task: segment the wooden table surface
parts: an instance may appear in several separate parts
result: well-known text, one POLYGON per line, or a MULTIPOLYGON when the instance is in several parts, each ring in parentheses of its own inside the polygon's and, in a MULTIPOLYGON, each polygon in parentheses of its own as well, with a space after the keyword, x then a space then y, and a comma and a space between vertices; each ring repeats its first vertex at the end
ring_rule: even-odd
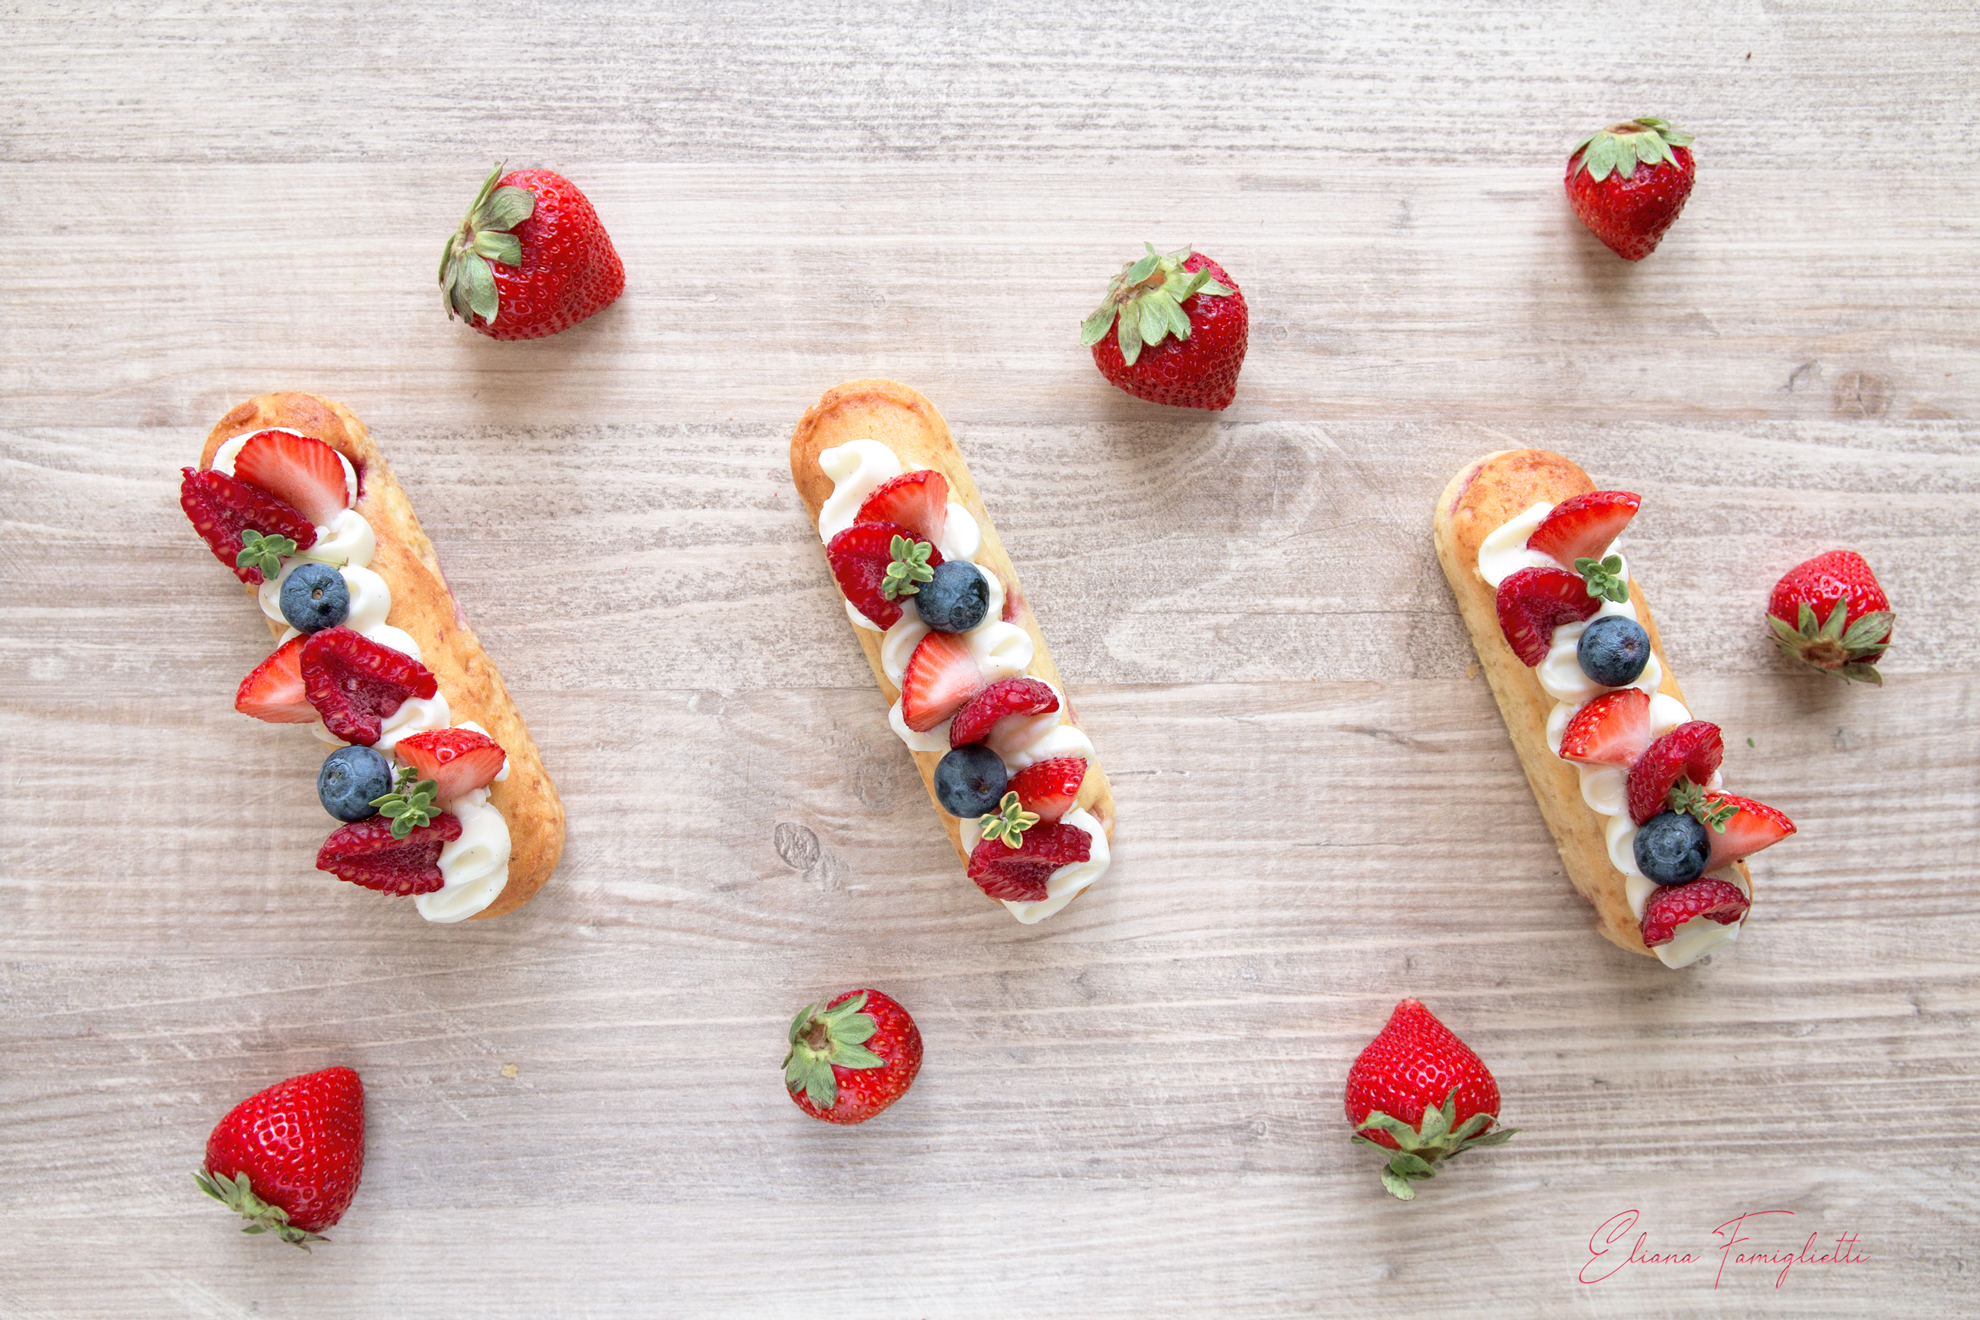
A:
POLYGON ((1980 899, 1980 179, 1970 161, 1980 17, 1970 3, 1564 4, 1518 14, 1484 2, 1190 6, 746 4, 711 19, 700 5, 46 5, 0 15, 0 436, 6 548, 0 560, 0 1313, 9 1316, 1838 1316, 1971 1314, 1980 1164, 1980 899), (308 742, 228 709, 267 635, 178 513, 177 470, 233 402, 275 388, 343 398, 386 446, 570 808, 566 862, 535 903, 507 919, 444 928, 310 870, 323 833, 308 742), (1755 863, 1760 902, 1737 950, 1681 975, 1602 943, 1559 867, 1430 549, 1431 504, 1451 473, 1484 450, 1550 446, 1645 499, 1631 554, 1696 712, 1726 726, 1732 784, 1791 813, 1802 832, 1755 863), (952 421, 1118 792, 1117 865, 1063 916, 1021 928, 963 878, 853 643, 784 466, 790 426, 828 385, 865 374, 917 385, 952 421), (432 276, 440 243, 495 158, 559 167, 591 195, 629 270, 619 304, 551 341, 497 345, 445 320, 432 276), (313 1256, 239 1234, 191 1185, 208 1128, 238 1098, 286 1076, 341 1062, 369 1089, 369 1160, 354 1208, 313 1256), (1491 1063, 1519 1138, 1393 1203, 1340 1115, 1345 1068, 1401 996, 1421 996, 1491 1063), (1245 287, 1253 334, 1235 406, 1220 414, 1159 410, 1104 385, 1075 328, 1142 240, 1209 250, 1245 287), (928 1059, 911 1096, 864 1129, 812 1124, 781 1093, 782 1031, 798 1004, 859 983, 887 988, 918 1016, 928 1059), (1660 251, 1631 267, 1583 232, 1561 196, 1562 161, 1579 134, 1630 113, 1662 113, 1698 133, 1698 190, 1660 251), (1870 558, 1900 616, 1881 691, 1791 671, 1760 626, 1767 589, 1791 563, 1840 544, 1870 558), (1724 1262, 1723 1237, 1742 1255, 1854 1242, 1845 1264, 1724 1262), (1645 1245, 1592 1260, 1590 1237, 1633 1210, 1645 1245))

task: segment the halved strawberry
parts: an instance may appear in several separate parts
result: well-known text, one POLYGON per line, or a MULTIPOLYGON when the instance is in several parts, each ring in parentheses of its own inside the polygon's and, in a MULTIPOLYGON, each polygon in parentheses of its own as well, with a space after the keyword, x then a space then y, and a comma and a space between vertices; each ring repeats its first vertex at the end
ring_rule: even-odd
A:
POLYGON ((1009 780, 1009 790, 1017 793, 1022 809, 1037 815, 1043 823, 1056 823, 1072 808, 1079 793, 1088 764, 1084 757, 1065 756, 1049 758, 1036 762, 1020 771, 1009 780))
POLYGON ((987 738, 999 720, 1009 716, 1033 716, 1058 710, 1058 699, 1049 684, 1031 677, 1011 677, 994 682, 971 698, 956 714, 950 730, 950 744, 952 748, 980 742, 987 738))
POLYGON ((1640 931, 1645 944, 1652 947, 1670 943, 1674 939, 1677 927, 1690 920, 1702 917, 1724 925, 1732 924, 1744 916, 1751 903, 1737 886, 1723 880, 1699 879, 1681 885, 1661 887, 1648 900, 1640 924, 1640 931))
POLYGON ((969 858, 968 875, 986 895, 998 899, 1023 902, 1040 901, 1048 896, 1048 879, 1060 866, 1089 860, 1092 836, 1075 826, 1042 822, 1023 833, 1022 846, 1015 850, 998 840, 986 839, 979 842, 969 858))
POLYGON ((1552 644, 1553 629, 1561 624, 1589 619, 1601 608, 1601 601, 1590 595, 1587 583, 1581 575, 1562 569, 1531 567, 1513 572, 1500 583, 1495 600, 1497 615, 1508 642, 1520 659, 1530 667, 1541 664, 1552 644))
POLYGON ((443 887, 444 879, 437 862, 445 844, 459 838, 463 828, 458 817, 442 812, 429 825, 415 827, 402 839, 392 837, 392 821, 378 815, 334 830, 318 853, 317 868, 354 884, 394 896, 418 895, 433 892, 443 887))
POLYGON ((492 782, 505 763, 505 754, 500 744, 486 734, 463 728, 449 728, 418 733, 399 739, 393 749, 396 755, 416 769, 421 778, 436 782, 435 801, 446 803, 492 782))
POLYGON ((1705 721, 1692 721, 1672 729, 1651 743, 1630 769, 1627 782, 1627 801, 1632 821, 1639 826, 1665 809, 1671 791, 1682 776, 1702 788, 1723 761, 1723 739, 1719 726, 1705 721))
POLYGON ((916 470, 888 480, 876 488, 861 505, 855 517, 855 524, 890 523, 906 527, 915 537, 933 543, 939 540, 946 522, 949 485, 942 473, 932 470, 916 470))
POLYGON ((1650 696, 1640 688, 1624 688, 1599 696, 1582 706, 1570 720, 1564 732, 1559 753, 1564 760, 1584 764, 1598 764, 1629 767, 1652 742, 1649 714, 1650 696))
POLYGON ((931 569, 943 562, 941 554, 927 538, 920 538, 911 529, 897 523, 879 522, 853 526, 835 536, 827 546, 828 560, 844 595, 865 617, 882 629, 891 627, 902 616, 901 600, 911 598, 912 592, 889 599, 884 590, 889 566, 894 560, 892 545, 897 537, 928 542, 927 566, 931 569))
POLYGON ((308 700, 322 718, 329 733, 348 743, 374 745, 381 733, 383 720, 394 714, 407 698, 431 698, 437 691, 437 680, 420 662, 340 625, 302 638, 301 672, 308 700))
POLYGON ((1640 508, 1640 496, 1622 491, 1595 491, 1570 498, 1555 506, 1527 540, 1527 548, 1549 555, 1570 570, 1578 558, 1599 558, 1640 508))
POLYGON ((260 568, 240 565, 237 558, 243 549, 242 532, 251 530, 265 536, 280 535, 293 540, 299 550, 310 548, 315 539, 315 527, 297 510, 268 493, 215 470, 183 468, 181 507, 216 557, 244 583, 257 586, 265 580, 260 568))
POLYGON ((300 664, 300 653, 307 636, 300 635, 281 645, 239 684, 235 703, 237 711, 263 721, 277 723, 312 723, 317 713, 307 699, 300 664))
POLYGON ((1721 828, 1708 827, 1708 838, 1711 850, 1704 868, 1705 873, 1710 873, 1751 855, 1796 832, 1794 824, 1780 811, 1759 802, 1729 794, 1715 792, 1705 796, 1708 810, 1731 805, 1738 810, 1721 828))
POLYGON ((335 450, 322 440, 273 429, 250 436, 234 462, 235 477, 286 502, 318 526, 326 526, 349 505, 349 492, 342 464, 335 450))
POLYGON ((905 667, 901 687, 903 720, 912 731, 929 732, 953 715, 985 686, 981 669, 967 640, 961 635, 931 632, 918 644, 905 667))

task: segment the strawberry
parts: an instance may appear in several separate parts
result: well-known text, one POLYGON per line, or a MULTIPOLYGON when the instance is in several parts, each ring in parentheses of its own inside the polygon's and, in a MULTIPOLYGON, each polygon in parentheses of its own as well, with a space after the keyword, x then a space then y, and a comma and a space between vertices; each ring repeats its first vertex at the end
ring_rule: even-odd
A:
POLYGON ((882 483, 862 503, 855 517, 855 524, 878 523, 894 524, 906 528, 910 536, 932 543, 938 541, 946 525, 949 489, 946 477, 930 468, 905 473, 882 483))
POLYGON ((971 698, 955 715, 950 731, 950 746, 954 748, 984 741, 1000 720, 1008 716, 1033 716, 1058 710, 1058 699, 1049 684, 1031 677, 1012 677, 996 681, 971 698))
POLYGON ((287 503, 316 526, 326 526, 349 505, 349 491, 340 455, 322 440, 271 429, 251 436, 239 451, 233 468, 236 478, 287 503))
POLYGON ((301 513, 268 493, 216 470, 183 468, 181 507, 219 561, 229 566, 242 583, 258 585, 279 570, 279 557, 309 548, 315 541, 315 527, 301 513))
POLYGON ((395 713, 407 698, 432 698, 437 691, 437 680, 420 662, 341 625, 307 635, 302 648, 300 666, 307 698, 333 736, 351 744, 374 745, 381 733, 383 720, 395 713))
POLYGON ((850 1125, 867 1121, 903 1097, 921 1067, 923 1046, 918 1028, 905 1008, 881 991, 866 989, 845 992, 830 1001, 821 1012, 815 1003, 798 1012, 790 1027, 784 1069, 787 1092, 798 1107, 811 1116, 833 1124, 850 1125))
POLYGON ((1691 784, 1702 787, 1723 762, 1723 738, 1719 726, 1705 721, 1692 721, 1673 728, 1650 744, 1629 770, 1626 791, 1631 820, 1639 827, 1664 809, 1680 778, 1688 778, 1691 784))
POLYGON ((1796 827, 1782 812, 1759 802, 1729 794, 1714 792, 1705 795, 1706 814, 1712 817, 1708 834, 1711 849, 1703 871, 1708 874, 1754 854, 1796 832, 1796 827), (1728 817, 1723 814, 1726 806, 1735 807, 1734 813, 1728 817))
POLYGON ((1079 827, 1058 823, 1038 823, 1021 833, 1021 846, 1013 847, 999 838, 982 838, 970 855, 968 875, 989 898, 1030 903, 1048 898, 1048 880, 1062 866, 1089 860, 1092 837, 1079 827))
POLYGON ((1501 1099, 1495 1079, 1477 1055, 1416 999, 1405 999, 1398 1004, 1384 1028, 1353 1062, 1348 1075, 1345 1099, 1346 1116, 1356 1130, 1355 1141, 1393 1152, 1380 1177, 1386 1189, 1398 1199, 1412 1200, 1416 1193, 1411 1181, 1435 1177, 1437 1163, 1473 1148, 1498 1145, 1509 1139, 1518 1129, 1493 1130, 1501 1099))
POLYGON ((1016 793, 1024 810, 1035 814, 1042 823, 1056 823, 1073 807, 1087 769, 1087 761, 1082 757, 1065 756, 1049 758, 1035 762, 1017 773, 1009 782, 1009 790, 1016 793))
POLYGON ((245 1233, 275 1232, 283 1241, 303 1247, 341 1219, 358 1189, 364 1154, 364 1091, 359 1075, 348 1067, 335 1067, 286 1080, 241 1101, 220 1120, 208 1138, 204 1166, 194 1179, 203 1192, 249 1219, 245 1233))
POLYGON ((504 767, 506 756, 500 744, 486 734, 463 728, 449 728, 418 733, 399 739, 393 749, 396 756, 414 768, 419 779, 435 781, 434 801, 450 802, 471 791, 489 785, 504 767))
POLYGON ((932 730, 948 719, 985 686, 980 666, 965 636, 931 631, 916 647, 905 668, 901 685, 902 718, 909 728, 922 733, 932 730))
POLYGON ((1597 238, 1627 261, 1638 261, 1650 254, 1679 214, 1694 185, 1694 161, 1688 146, 1694 139, 1661 119, 1645 117, 1617 124, 1590 135, 1575 147, 1568 163, 1565 188, 1576 215, 1597 238))
POLYGON ((461 837, 462 826, 457 816, 443 812, 431 818, 431 823, 414 826, 406 833, 395 835, 397 821, 382 815, 344 825, 331 834, 319 851, 316 867, 348 882, 392 896, 419 895, 439 890, 445 881, 437 863, 444 845, 461 837))
POLYGON ((914 532, 899 524, 881 522, 855 525, 836 535, 827 546, 828 560, 845 598, 869 620, 884 630, 902 617, 902 599, 919 593, 919 583, 932 580, 934 568, 944 561, 931 541, 917 539, 914 532))
POLYGON ((1561 624, 1586 620, 1599 611, 1602 602, 1590 593, 1588 582, 1581 575, 1562 569, 1531 567, 1513 572, 1500 583, 1495 600, 1497 614, 1508 643, 1519 658, 1530 667, 1540 665, 1551 647, 1553 629, 1561 624))
POLYGON ((1744 916, 1751 903, 1738 887, 1728 882, 1714 879, 1699 879, 1680 885, 1659 887, 1646 904, 1639 929, 1645 944, 1654 948, 1674 940, 1677 927, 1690 920, 1703 917, 1724 925, 1732 924, 1744 916))
POLYGON ((1598 559, 1634 516, 1640 505, 1640 497, 1632 493, 1619 491, 1595 491, 1572 497, 1555 506, 1527 540, 1527 548, 1549 555, 1564 567, 1573 567, 1580 558, 1598 559))
POLYGON ((235 704, 237 711, 263 721, 277 723, 312 723, 316 718, 316 712, 307 699, 301 671, 301 649, 308 637, 300 635, 284 643, 244 679, 239 687, 235 704))
POLYGON ((1770 596, 1768 622, 1782 651, 1814 668, 1852 680, 1881 685, 1881 677, 1873 664, 1889 646, 1894 618, 1886 595, 1866 562, 1856 552, 1840 550, 1824 553, 1793 568, 1779 580, 1770 596))
POLYGON ((1242 291, 1217 263, 1189 248, 1158 255, 1150 244, 1145 256, 1125 266, 1112 280, 1103 303, 1081 326, 1081 343, 1091 348, 1096 365, 1108 381, 1136 397, 1164 405, 1222 410, 1231 404, 1248 341, 1248 311, 1242 291))
POLYGON ((526 340, 554 334, 579 323, 617 300, 624 288, 624 268, 590 201, 572 182, 549 170, 525 170, 506 173, 499 164, 484 182, 459 230, 446 243, 439 279, 450 320, 456 313, 482 334, 500 340, 526 340))
POLYGON ((1649 717, 1650 696, 1640 688, 1624 688, 1598 696, 1581 707, 1570 720, 1564 732, 1559 752, 1562 759, 1581 764, 1611 765, 1625 768, 1635 763, 1652 741, 1649 717))

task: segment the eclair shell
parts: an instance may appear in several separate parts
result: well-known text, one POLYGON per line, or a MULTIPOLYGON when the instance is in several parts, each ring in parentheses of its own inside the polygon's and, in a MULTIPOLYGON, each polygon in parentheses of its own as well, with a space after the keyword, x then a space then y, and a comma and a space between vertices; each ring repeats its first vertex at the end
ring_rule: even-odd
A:
MULTIPOLYGON (((799 421, 791 442, 791 475, 814 525, 835 484, 818 463, 821 452, 860 438, 875 439, 894 451, 906 468, 939 470, 949 482, 950 498, 974 516, 983 537, 976 564, 1000 577, 1015 611, 1011 620, 1030 634, 1035 652, 1027 672, 1054 685, 1065 697, 1067 722, 1079 724, 1071 700, 1009 559, 944 419, 927 398, 906 386, 883 378, 850 381, 830 389, 799 421)), ((1105 773, 1097 759, 1090 761, 1076 804, 1098 819, 1111 841, 1115 823, 1115 802, 1105 773)), ((912 752, 937 813, 959 854, 967 862, 960 821, 943 810, 934 792, 934 774, 942 752, 912 752)), ((886 676, 881 659, 881 633, 853 627, 887 703, 897 700, 899 691, 886 676)))
MULTIPOLYGON (((1437 503, 1434 522, 1436 550, 1535 798, 1572 882, 1597 913, 1599 932, 1617 946, 1652 958, 1626 896, 1626 878, 1609 860, 1603 816, 1586 806, 1575 766, 1551 752, 1546 726, 1555 702, 1538 683, 1537 673, 1512 652, 1497 619, 1495 590, 1478 572, 1479 547, 1492 532, 1540 500, 1553 504, 1597 489, 1586 473, 1569 459, 1545 450, 1521 449, 1491 453, 1468 466, 1452 480, 1437 503)), ((1659 693, 1684 700, 1640 585, 1631 577, 1631 600, 1663 670, 1659 693)), ((1734 864, 1751 892, 1750 874, 1744 861, 1734 864)))
MULTIPOLYGON (((370 568, 384 578, 393 595, 389 622, 414 637, 447 702, 455 724, 473 720, 501 744, 507 756, 508 778, 490 785, 490 801, 506 819, 512 844, 508 881, 499 897, 476 918, 498 917, 524 905, 544 885, 558 864, 565 837, 565 809, 499 673, 468 624, 406 494, 362 422, 342 404, 302 392, 261 395, 236 406, 212 429, 201 455, 200 467, 210 467, 221 444, 237 436, 277 427, 321 439, 349 459, 360 479, 356 509, 372 526, 377 548, 370 568)), ((270 619, 270 632, 279 639, 284 626, 270 619)))

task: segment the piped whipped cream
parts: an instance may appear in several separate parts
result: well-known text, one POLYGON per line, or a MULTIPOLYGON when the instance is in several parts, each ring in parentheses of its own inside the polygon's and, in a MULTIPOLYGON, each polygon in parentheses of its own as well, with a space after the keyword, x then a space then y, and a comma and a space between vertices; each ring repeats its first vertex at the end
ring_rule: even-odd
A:
MULTIPOLYGON (((853 525, 859 508, 880 485, 906 472, 898 456, 886 445, 874 439, 858 439, 821 452, 818 462, 835 487, 821 508, 817 530, 825 543, 853 525)), ((1067 719, 1068 706, 1064 693, 1048 682, 1059 699, 1058 709, 1038 717, 1002 719, 985 741, 1013 774, 1037 761, 1057 756, 1080 756, 1092 763, 1095 750, 1085 733, 1067 719)), ((1028 630, 1002 619, 1007 590, 997 574, 979 567, 991 590, 984 621, 964 635, 988 683, 1028 673, 1036 646, 1028 630)), ((1057 868, 1047 882, 1048 897, 1031 903, 1000 900, 1022 924, 1033 924, 1055 913, 1108 869, 1109 841, 1097 818, 1077 807, 1061 819, 1091 836, 1089 860, 1057 868)), ((845 611, 855 625, 884 634, 879 645, 883 672, 898 691, 914 651, 930 631, 911 598, 903 601, 901 618, 884 631, 846 600, 845 611)), ((974 561, 981 548, 981 529, 967 509, 951 500, 936 547, 945 561, 974 561)), ((924 733, 907 727, 898 695, 889 712, 889 725, 911 751, 946 753, 949 749, 950 721, 924 733)), ((961 822, 965 848, 972 853, 980 836, 976 818, 961 822)))
MULTIPOLYGON (((1633 600, 1604 602, 1595 617, 1555 627, 1547 656, 1535 672, 1540 685, 1555 702, 1546 729, 1549 748, 1558 756, 1568 723, 1584 703, 1613 689, 1596 683, 1580 669, 1577 650, 1581 635, 1598 617, 1621 616, 1638 622, 1633 600)), ((1605 842, 1611 862, 1625 878, 1626 899, 1639 922, 1658 884, 1643 875, 1635 863, 1634 846, 1638 830, 1627 811, 1627 772, 1620 767, 1571 763, 1578 773, 1581 793, 1589 808, 1604 817, 1605 842)), ((1527 547, 1526 542, 1555 506, 1539 501, 1488 535, 1480 546, 1477 569, 1495 591, 1510 574, 1527 567, 1565 568, 1553 558, 1527 547)), ((1737 941, 1743 919, 1726 926, 1702 917, 1679 925, 1674 940, 1651 950, 1667 967, 1685 967, 1718 946, 1737 941)), ((1649 717, 1653 739, 1692 719, 1681 700, 1658 691, 1664 678, 1660 662, 1653 652, 1641 676, 1632 685, 1651 695, 1649 717)), ((1730 866, 1710 876, 1733 884, 1750 897, 1750 888, 1730 866)), ((1723 775, 1716 771, 1704 787, 1715 791, 1723 786, 1723 775)), ((1613 542, 1597 559, 1620 553, 1613 542)), ((1630 581, 1626 561, 1618 576, 1630 581)))
MULTIPOLYGON (((304 563, 322 563, 337 569, 350 591, 350 609, 344 625, 373 641, 421 661, 420 645, 406 632, 386 622, 393 603, 389 584, 369 567, 376 552, 375 532, 356 508, 358 477, 348 457, 337 452, 351 503, 325 526, 316 527, 316 539, 307 550, 283 559, 278 574, 259 585, 256 598, 266 618, 287 624, 280 608, 281 584, 304 563)), ((443 878, 443 889, 416 898, 417 909, 429 921, 454 922, 487 908, 506 886, 511 842, 505 818, 488 800, 485 787, 439 806, 462 820, 462 836, 444 846, 438 862, 443 878)), ((415 733, 450 728, 451 714, 444 692, 431 697, 407 699, 384 723, 374 748, 390 759, 395 775, 400 764, 393 751, 400 740, 415 733)), ((263 428, 224 441, 215 452, 212 468, 233 477, 237 456, 251 437, 268 429, 308 438, 288 428, 263 428)), ((308 727, 331 748, 346 745, 318 719, 308 727)), ((294 627, 286 627, 278 646, 300 635, 294 627)), ((486 734, 470 720, 458 726, 486 734)), ((506 758, 497 781, 509 776, 506 758)))

